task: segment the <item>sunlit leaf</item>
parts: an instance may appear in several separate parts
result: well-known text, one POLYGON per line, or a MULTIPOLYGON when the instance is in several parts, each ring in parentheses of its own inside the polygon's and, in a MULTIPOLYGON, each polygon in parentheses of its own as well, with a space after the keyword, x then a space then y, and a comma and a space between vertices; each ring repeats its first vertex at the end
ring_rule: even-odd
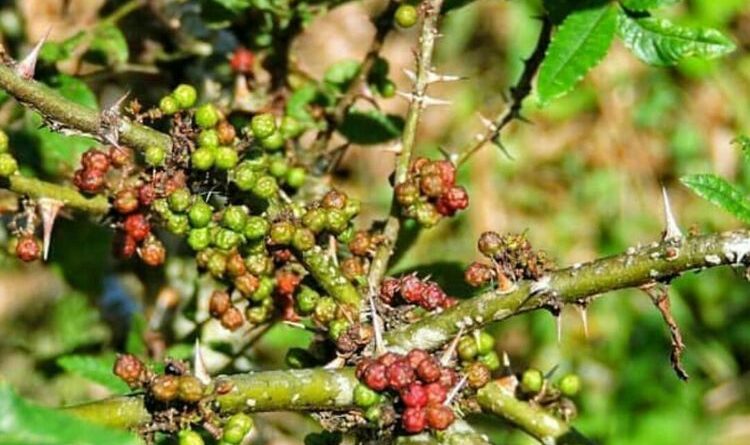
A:
POLYGON ((384 114, 376 110, 358 111, 360 110, 352 110, 347 113, 342 124, 338 129, 350 142, 363 145, 383 143, 400 136, 403 126, 403 119, 398 116, 384 114))
POLYGON ((91 43, 89 47, 89 56, 94 58, 98 62, 109 65, 127 63, 129 56, 129 51, 126 39, 120 30, 114 26, 103 26, 98 28, 94 31, 91 43))
POLYGON ((70 355, 58 358, 57 362, 60 367, 69 372, 80 376, 106 387, 115 393, 120 394, 126 393, 130 390, 125 383, 113 374, 112 370, 115 356, 110 354, 105 356, 75 355, 70 355))
POLYGON ((679 2, 682 0, 622 0, 621 3, 627 8, 634 11, 643 11, 656 8, 668 6, 679 2))
POLYGON ((750 202, 745 193, 740 190, 735 186, 724 179, 715 175, 709 174, 698 174, 681 177, 681 182, 688 187, 698 195, 710 202, 724 209, 737 218, 746 223, 750 223, 750 202))
POLYGON ((324 75, 324 81, 340 90, 346 89, 351 82, 355 79, 359 72, 360 68, 360 63, 355 60, 345 59, 334 64, 327 69, 324 75))

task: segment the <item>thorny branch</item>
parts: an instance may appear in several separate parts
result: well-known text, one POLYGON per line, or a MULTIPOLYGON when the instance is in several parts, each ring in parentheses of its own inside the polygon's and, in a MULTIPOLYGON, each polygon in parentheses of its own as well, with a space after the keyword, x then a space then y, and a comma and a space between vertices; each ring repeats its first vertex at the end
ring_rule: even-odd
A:
POLYGON ((671 341, 671 348, 670 360, 672 367, 679 378, 686 381, 689 377, 682 364, 681 358, 685 347, 680 329, 671 311, 671 304, 668 292, 668 286, 661 284, 655 284, 657 285, 645 286, 641 289, 645 291, 661 314, 670 331, 671 341))

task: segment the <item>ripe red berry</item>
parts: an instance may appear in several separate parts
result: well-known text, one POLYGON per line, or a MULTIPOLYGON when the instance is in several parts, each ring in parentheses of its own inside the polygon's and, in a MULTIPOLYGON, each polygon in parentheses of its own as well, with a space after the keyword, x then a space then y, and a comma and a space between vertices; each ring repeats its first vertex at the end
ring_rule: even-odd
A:
POLYGON ((443 300, 442 307, 445 309, 450 308, 458 304, 458 299, 454 297, 447 297, 443 300))
POLYGON ((85 170, 94 170, 102 173, 106 173, 109 168, 110 164, 108 156, 104 153, 96 149, 90 149, 84 153, 81 160, 81 163, 85 170))
POLYGON ((429 197, 433 198, 437 198, 444 194, 447 189, 444 185, 442 178, 437 174, 431 174, 429 175, 425 175, 420 178, 420 188, 423 194, 429 197))
POLYGON ((401 288, 401 280, 389 277, 382 282, 379 294, 380 298, 386 303, 390 304, 394 299, 399 292, 401 288))
POLYGON ((364 377, 365 372, 369 366, 376 362, 373 358, 365 357, 360 360, 357 364, 355 370, 355 376, 361 381, 364 377))
POLYGON ((450 407, 440 404, 429 404, 425 410, 427 423, 429 427, 438 430, 444 430, 450 426, 455 419, 455 415, 450 407))
POLYGON ((448 389, 439 382, 434 382, 428 384, 424 387, 427 394, 428 404, 440 404, 444 402, 447 396, 448 389))
POLYGON ((232 306, 222 315, 220 320, 223 327, 231 331, 234 331, 240 328, 244 323, 244 318, 241 311, 236 307, 232 306))
POLYGON ((469 197, 467 192, 464 187, 460 186, 454 186, 447 191, 441 198, 445 200, 448 206, 454 210, 462 210, 468 207, 469 201, 469 197))
POLYGON ((276 277, 276 288, 278 293, 285 295, 293 295, 295 292, 301 281, 301 277, 295 273, 287 271, 281 271, 277 272, 276 277))
POLYGON ((137 247, 137 241, 131 236, 124 232, 118 231, 114 244, 114 250, 115 254, 121 258, 126 259, 130 258, 136 253, 137 247))
POLYGON ((414 275, 405 276, 401 281, 401 294, 406 301, 410 303, 416 303, 420 301, 425 288, 425 283, 414 275))
POLYGON ((144 263, 152 267, 156 267, 164 263, 166 256, 166 251, 163 244, 157 239, 153 238, 144 242, 144 243, 138 251, 140 257, 144 263))
POLYGON ((145 184, 138 189, 138 197, 140 204, 146 207, 150 206, 156 198, 156 193, 154 187, 150 184, 145 184))
POLYGON ((242 47, 238 47, 234 51, 230 60, 230 65, 233 70, 239 73, 248 73, 252 72, 254 59, 255 57, 252 51, 242 47))
POLYGON ((121 146, 119 147, 114 146, 110 146, 108 152, 108 156, 111 163, 115 168, 121 168, 131 163, 133 157, 133 153, 130 148, 121 146))
POLYGON ((402 426, 406 432, 414 434, 422 432, 425 428, 427 424, 425 410, 422 408, 410 407, 405 409, 404 413, 402 415, 402 426))
POLYGON ((418 157, 412 162, 411 171, 412 172, 414 173, 421 172, 422 168, 431 162, 426 158, 422 157, 418 157))
POLYGON ((77 169, 73 178, 74 185, 80 190, 87 193, 96 193, 100 191, 104 188, 105 182, 104 173, 98 170, 84 169, 77 169))
POLYGON ((137 209, 139 204, 138 193, 133 189, 123 189, 118 192, 115 196, 114 202, 113 204, 115 209, 118 213, 125 214, 131 213, 137 209))
POLYGON ((430 357, 429 353, 421 349, 413 349, 406 355, 406 359, 411 367, 416 370, 421 362, 430 357))
POLYGON ((387 367, 390 366, 399 360, 402 359, 402 355, 392 352, 388 352, 378 357, 377 361, 387 367))
POLYGON ((439 380, 441 376, 441 367, 437 360, 432 357, 429 357, 424 360, 420 362, 416 370, 418 376, 422 381, 426 383, 430 383, 435 382, 439 380))
POLYGON ((38 240, 32 235, 24 235, 19 238, 15 250, 16 256, 24 262, 30 262, 39 259, 41 252, 41 246, 38 240))
POLYGON ((465 280, 470 286, 479 287, 491 281, 494 277, 495 272, 491 266, 478 262, 473 262, 467 268, 464 275, 465 280))
POLYGON ((150 234, 150 225, 145 216, 140 213, 135 213, 127 216, 123 223, 123 228, 127 234, 137 241, 142 241, 150 234))
POLYGON ((145 368, 143 364, 136 356, 129 354, 125 354, 121 355, 118 355, 113 368, 113 373, 128 384, 129 387, 134 388, 139 386, 143 379, 145 372, 145 368))
POLYGON ((449 188, 453 187, 455 185, 456 169, 453 163, 447 160, 438 160, 433 163, 442 180, 444 187, 449 188))
POLYGON ((441 306, 446 297, 445 292, 441 289, 438 284, 433 282, 429 282, 425 284, 424 289, 422 293, 422 298, 419 303, 424 308, 428 310, 432 310, 437 308, 441 306))
POLYGON ((410 407, 422 407, 426 405, 428 400, 427 393, 424 387, 421 383, 415 382, 402 389, 400 392, 401 399, 405 406, 410 407))
POLYGON ((386 375, 387 367, 381 363, 376 362, 367 367, 364 371, 363 378, 364 383, 370 388, 376 391, 381 391, 387 388, 388 384, 388 379, 386 375))
POLYGON ((399 360, 388 367, 387 371, 388 383, 389 387, 395 390, 399 390, 412 383, 415 379, 415 373, 414 371, 406 360, 399 360))

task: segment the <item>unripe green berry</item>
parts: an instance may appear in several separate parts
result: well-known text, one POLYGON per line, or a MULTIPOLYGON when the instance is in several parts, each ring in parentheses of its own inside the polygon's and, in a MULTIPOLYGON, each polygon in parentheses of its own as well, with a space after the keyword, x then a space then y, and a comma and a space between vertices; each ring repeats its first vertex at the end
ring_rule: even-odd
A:
POLYGON ((286 174, 286 184, 290 187, 297 189, 301 187, 304 183, 306 179, 306 170, 302 167, 292 167, 286 174))
POLYGON ((302 219, 303 224, 315 233, 319 233, 325 229, 327 222, 326 212, 322 209, 311 209, 306 212, 302 219))
POLYGON ((296 229, 294 225, 291 221, 279 221, 272 224, 270 230, 270 238, 273 243, 279 245, 287 245, 291 243, 295 233, 296 229))
POLYGON ((441 217, 440 213, 437 210, 434 205, 428 202, 417 203, 416 214, 416 218, 419 223, 423 226, 428 228, 434 226, 440 221, 441 217))
POLYGON ((500 359, 498 355, 495 351, 491 351, 484 354, 480 354, 478 357, 478 362, 482 363, 488 367, 490 371, 494 371, 500 368, 500 359))
POLYGON ((380 93, 383 98, 390 98, 394 96, 396 92, 396 86, 394 82, 389 79, 386 79, 380 84, 378 89, 380 93))
POLYGON ((172 192, 168 197, 168 201, 170 209, 175 212, 183 212, 187 210, 190 205, 191 199, 191 195, 188 189, 184 188, 180 188, 172 192))
POLYGON ((366 410, 365 414, 365 418, 371 423, 378 424, 381 418, 382 414, 382 410, 380 405, 373 405, 366 410))
POLYGON ((220 249, 225 250, 230 250, 233 248, 238 246, 242 240, 240 234, 229 229, 219 228, 216 232, 215 236, 212 240, 213 244, 220 249))
POLYGON ((0 177, 6 177, 16 173, 18 169, 18 165, 16 159, 9 153, 0 153, 0 177))
POLYGON ((477 347, 479 354, 486 354, 494 350, 495 341, 494 337, 490 334, 482 330, 474 338, 477 344, 477 347))
POLYGON ((162 218, 166 220, 172 213, 169 207, 168 200, 163 198, 161 198, 156 200, 152 203, 151 208, 154 211, 162 218))
POLYGON ((349 328, 350 324, 347 320, 342 318, 343 319, 337 319, 333 320, 329 323, 328 330, 329 337, 333 340, 337 340, 349 328))
POLYGON ((233 179, 238 188, 243 191, 247 191, 251 190, 256 183, 258 179, 258 173, 244 162, 234 169, 233 179))
POLYGON ((249 240, 254 240, 261 239, 266 236, 270 228, 270 224, 265 218, 258 216, 250 216, 247 221, 245 225, 244 232, 245 237, 249 240))
POLYGON ((223 226, 236 232, 241 232, 244 230, 248 215, 246 209, 240 206, 230 206, 225 209, 222 218, 222 224, 223 226))
POLYGON ((214 127, 218 122, 220 117, 218 112, 215 107, 211 104, 204 104, 197 109, 195 113, 195 121, 198 126, 205 129, 214 127))
POLYGON ((273 263, 271 258, 265 254, 265 243, 261 240, 256 240, 253 242, 259 242, 263 248, 261 252, 248 254, 245 263, 249 272, 257 276, 271 273, 273 269, 273 263))
POLYGON ((247 434, 252 428, 254 424, 252 418, 248 415, 244 413, 238 413, 233 415, 227 420, 226 427, 230 428, 235 427, 239 428, 247 434))
POLYGON ((199 134, 197 142, 200 147, 212 148, 216 148, 219 144, 219 139, 218 134, 215 129, 205 129, 199 134))
POLYGON ((199 251, 205 249, 210 245, 211 241, 211 237, 209 229, 205 227, 201 228, 195 228, 190 230, 187 241, 189 246, 195 251, 199 251))
POLYGON ((252 118, 250 126, 254 137, 259 139, 263 139, 273 134, 276 129, 276 125, 275 118, 272 114, 268 113, 265 113, 256 115, 252 118))
POLYGON ((335 238, 342 243, 347 244, 353 240, 356 231, 353 225, 348 225, 345 230, 339 233, 335 238))
POLYGON ((151 146, 146 149, 144 156, 146 164, 153 167, 157 167, 163 165, 166 158, 166 152, 164 148, 156 146, 151 146))
POLYGON ((196 199, 189 211, 188 214, 191 226, 198 228, 207 226, 211 220, 213 215, 213 209, 211 206, 201 199, 196 199))
POLYGON ((358 406, 362 408, 367 408, 377 403, 380 398, 379 394, 362 383, 358 383, 355 387, 353 393, 353 397, 354 403, 358 406))
POLYGON ((213 148, 201 147, 194 151, 191 155, 191 166, 197 170, 205 171, 210 169, 213 165, 215 161, 215 156, 213 148))
POLYGON ((272 151, 278 150, 284 146, 285 140, 283 136, 279 131, 276 131, 267 137, 260 140, 262 147, 267 150, 272 151))
POLYGON ((2 130, 0 130, 0 153, 4 153, 8 151, 9 147, 9 138, 6 132, 2 130))
POLYGON ((280 130, 282 134, 285 138, 294 138, 300 135, 304 131, 304 127, 294 118, 290 116, 284 116, 281 121, 280 130))
POLYGON ((559 385, 560 390, 562 394, 568 397, 573 397, 579 393, 581 387, 581 383, 580 379, 577 375, 573 374, 567 374, 560 380, 559 385))
POLYGON ((213 252, 209 258, 206 267, 210 274, 215 277, 220 278, 225 274, 227 260, 225 255, 220 252, 213 252))
POLYGON ((187 84, 181 84, 176 87, 171 96, 176 100, 180 108, 185 109, 192 107, 195 103, 197 99, 197 93, 196 89, 192 86, 187 84))
POLYGON ((166 226, 167 230, 176 235, 183 235, 187 233, 190 229, 189 219, 186 215, 180 214, 172 214, 167 220, 166 226))
POLYGON ((159 106, 160 110, 166 115, 170 115, 174 114, 179 111, 179 103, 173 96, 169 95, 163 97, 160 101, 159 106))
POLYGON ((349 198, 343 210, 344 214, 351 220, 353 218, 358 215, 361 209, 361 201, 355 198, 349 198))
POLYGON ((273 279, 267 276, 260 277, 258 288, 255 293, 251 296, 251 300, 255 302, 259 302, 264 300, 270 298, 273 292, 275 285, 275 283, 273 279))
POLYGON ((348 224, 348 219, 346 215, 342 210, 334 209, 330 209, 326 211, 326 228, 331 232, 335 234, 341 233, 347 228, 348 224))
POLYGON ((197 432, 190 430, 183 430, 178 433, 179 445, 204 445, 204 442, 202 438, 197 432))
POLYGON ((306 251, 314 247, 316 242, 314 233, 310 229, 306 228, 298 228, 295 232, 292 240, 292 244, 294 248, 302 252, 306 251))
POLYGON ((307 315, 313 312, 317 303, 320 298, 320 294, 312 288, 302 285, 298 293, 295 298, 297 310, 303 315, 307 315))
POLYGON ((223 431, 222 440, 228 443, 233 445, 237 445, 241 443, 247 433, 248 432, 239 427, 236 426, 232 427, 226 427, 223 431))
POLYGON ((264 172, 267 170, 269 162, 269 156, 263 152, 255 151, 250 153, 252 157, 246 157, 240 166, 249 168, 254 171, 259 172, 264 172))
POLYGON ((315 307, 314 312, 314 316, 317 321, 324 324, 330 322, 335 316, 337 307, 334 299, 327 296, 319 299, 319 300, 315 307))
POLYGON ((537 369, 530 368, 525 371, 522 376, 521 382, 521 386, 522 390, 528 393, 536 393, 540 391, 542 387, 544 381, 544 377, 541 371, 537 369))
POLYGON ((223 146, 216 149, 214 164, 216 168, 222 170, 228 170, 233 168, 237 165, 239 158, 237 151, 230 147, 223 146))
POLYGON ((476 341, 470 336, 465 336, 460 339, 457 347, 457 351, 460 358, 465 361, 471 361, 477 356, 478 352, 476 341))
POLYGON ((418 19, 419 15, 418 10, 413 5, 405 4, 401 4, 397 9, 395 13, 395 20, 397 24, 401 27, 405 28, 409 28, 415 25, 418 19))
POLYGON ((276 181, 272 176, 265 175, 260 177, 252 188, 252 192, 258 197, 262 199, 269 199, 275 196, 278 191, 278 185, 276 181))
POLYGON ((281 158, 277 158, 272 160, 269 166, 269 173, 273 176, 277 178, 281 178, 285 176, 289 169, 288 163, 285 159, 281 158))

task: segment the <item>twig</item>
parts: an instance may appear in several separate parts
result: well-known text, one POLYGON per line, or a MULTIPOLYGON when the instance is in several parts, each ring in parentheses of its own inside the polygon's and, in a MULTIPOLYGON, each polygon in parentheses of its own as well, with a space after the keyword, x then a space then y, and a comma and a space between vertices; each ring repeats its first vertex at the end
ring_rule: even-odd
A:
POLYGON ((34 178, 25 177, 19 174, 0 179, 0 188, 8 189, 16 193, 28 196, 37 199, 45 198, 62 202, 65 207, 81 211, 95 215, 102 215, 107 213, 110 207, 107 199, 104 195, 99 195, 89 198, 81 194, 71 187, 50 183, 34 178))
POLYGON ((671 339, 671 350, 670 359, 671 365, 677 376, 682 380, 688 380, 689 376, 682 365, 681 357, 685 347, 680 329, 671 311, 671 304, 667 286, 657 282, 655 285, 646 286, 642 287, 645 293, 651 298, 652 302, 661 314, 670 331, 671 339))

